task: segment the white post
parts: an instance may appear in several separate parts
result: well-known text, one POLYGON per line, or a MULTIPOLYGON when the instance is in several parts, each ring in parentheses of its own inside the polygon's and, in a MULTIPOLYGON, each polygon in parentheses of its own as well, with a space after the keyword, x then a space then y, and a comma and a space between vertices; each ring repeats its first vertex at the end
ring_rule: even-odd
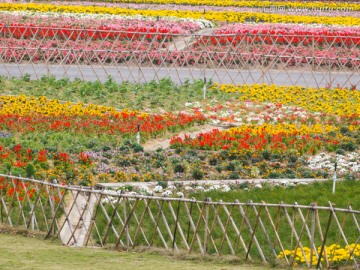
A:
POLYGON ((337 177, 336 172, 335 170, 333 177, 333 183, 332 194, 336 193, 335 192, 335 188, 337 177))
POLYGON ((138 130, 136 138, 137 138, 137 143, 140 144, 140 124, 138 124, 138 130))
POLYGON ((204 78, 203 94, 203 98, 205 101, 206 97, 206 78, 204 78))
POLYGON ((337 177, 336 171, 337 169, 337 163, 335 160, 334 168, 333 183, 332 194, 336 193, 335 192, 335 189, 337 177))
POLYGON ((33 204, 29 205, 31 206, 31 213, 30 211, 31 217, 31 227, 32 231, 34 231, 35 225, 34 209, 34 205, 33 204))

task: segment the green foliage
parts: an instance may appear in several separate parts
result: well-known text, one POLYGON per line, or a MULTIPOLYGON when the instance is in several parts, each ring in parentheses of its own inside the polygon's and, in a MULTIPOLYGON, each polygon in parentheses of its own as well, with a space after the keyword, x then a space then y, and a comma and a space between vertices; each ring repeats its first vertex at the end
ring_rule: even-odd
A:
POLYGON ((197 167, 195 167, 192 171, 192 176, 195 180, 199 180, 203 179, 204 175, 204 173, 202 169, 197 167))
POLYGON ((157 185, 163 187, 163 188, 167 188, 168 187, 168 183, 164 181, 158 181, 157 185))
POLYGON ((27 163, 26 167, 25 168, 26 176, 29 177, 33 177, 35 174, 35 168, 33 164, 31 163, 27 163))
POLYGON ((185 168, 183 164, 177 163, 176 165, 175 163, 174 169, 174 173, 183 173, 185 170, 185 168))
MULTIPOLYGON (((360 181, 348 179, 350 180, 337 181, 336 186, 336 191, 334 195, 332 192, 333 180, 319 181, 307 185, 303 184, 299 184, 291 188, 285 187, 271 186, 267 189, 257 189, 251 188, 251 182, 244 182, 234 187, 237 188, 226 193, 219 191, 213 191, 210 196, 213 201, 223 200, 229 202, 235 201, 237 199, 242 202, 246 202, 250 200, 254 202, 259 202, 263 201, 267 203, 272 203, 276 204, 282 202, 288 204, 292 204, 296 202, 303 205, 309 205, 315 201, 319 206, 328 206, 330 201, 338 207, 341 208, 347 208, 350 204, 353 209, 360 209, 360 200, 356 199, 360 191, 360 181), (247 192, 241 191, 245 188, 250 188, 247 192)), ((203 192, 197 192, 187 195, 190 197, 194 197, 197 199, 202 200, 207 197, 209 197, 209 193, 203 192)))

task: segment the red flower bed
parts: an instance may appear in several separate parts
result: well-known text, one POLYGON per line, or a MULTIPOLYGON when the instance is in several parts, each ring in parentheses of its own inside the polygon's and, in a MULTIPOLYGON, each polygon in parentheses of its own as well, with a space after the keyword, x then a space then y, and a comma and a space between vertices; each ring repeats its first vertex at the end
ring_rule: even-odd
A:
POLYGON ((334 145, 339 144, 339 141, 322 136, 300 135, 295 132, 289 133, 281 132, 274 134, 270 134, 264 131, 255 135, 250 128, 246 131, 240 131, 221 132, 216 129, 210 132, 200 134, 194 139, 187 136, 183 139, 177 136, 172 138, 170 143, 172 148, 182 148, 208 150, 231 150, 237 152, 241 152, 260 153, 266 150, 273 152, 285 152, 288 150, 292 149, 302 154, 312 154, 323 148, 330 148, 334 145))
POLYGON ((131 113, 123 112, 113 115, 105 115, 101 116, 91 115, 78 116, 78 115, 67 116, 63 115, 55 116, 47 116, 39 114, 29 115, 23 116, 14 114, 6 115, 0 115, 0 128, 7 131, 25 133, 29 132, 54 131, 72 131, 77 133, 90 134, 112 134, 119 135, 134 134, 137 132, 138 124, 140 124, 142 134, 147 138, 155 136, 160 132, 168 130, 173 131, 184 126, 203 123, 206 119, 202 114, 198 113, 192 114, 184 114, 142 115, 132 112, 131 113))

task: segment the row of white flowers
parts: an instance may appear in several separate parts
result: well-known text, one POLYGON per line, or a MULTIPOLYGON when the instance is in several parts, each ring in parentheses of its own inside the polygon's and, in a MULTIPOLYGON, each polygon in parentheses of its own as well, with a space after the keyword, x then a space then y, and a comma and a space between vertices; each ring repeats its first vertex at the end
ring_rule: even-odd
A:
MULTIPOLYGON (((150 186, 146 184, 140 185, 134 185, 129 188, 129 184, 124 184, 119 187, 115 190, 109 188, 104 190, 108 195, 102 202, 104 204, 111 202, 114 203, 118 200, 117 196, 123 194, 132 195, 136 195, 155 196, 179 198, 184 198, 187 193, 216 191, 223 192, 228 192, 232 190, 231 186, 227 184, 203 184, 205 185, 190 183, 190 181, 188 185, 177 186, 173 185, 169 185, 165 187, 161 185, 150 186)), ((290 181, 284 179, 284 180, 273 182, 275 181, 268 181, 267 183, 274 186, 289 187, 297 185, 307 185, 309 182, 301 181, 290 181)), ((243 189, 244 191, 248 191, 252 188, 257 189, 262 189, 264 185, 264 182, 256 181, 250 181, 248 187, 243 189)))
POLYGON ((338 155, 340 154, 333 155, 325 153, 321 153, 308 159, 308 166, 312 169, 322 169, 332 171, 335 169, 335 162, 337 165, 337 172, 340 174, 348 172, 360 172, 360 154, 355 152, 351 152, 344 155, 338 155))

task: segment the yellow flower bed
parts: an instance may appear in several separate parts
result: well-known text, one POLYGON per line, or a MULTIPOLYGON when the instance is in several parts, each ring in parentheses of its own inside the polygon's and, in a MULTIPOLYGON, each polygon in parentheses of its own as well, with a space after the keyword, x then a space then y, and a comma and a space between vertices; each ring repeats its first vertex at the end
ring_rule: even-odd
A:
POLYGON ((75 115, 98 115, 100 116, 106 114, 119 114, 115 109, 111 107, 92 105, 85 105, 82 103, 76 103, 76 104, 69 102, 61 103, 60 101, 47 99, 46 97, 28 97, 23 95, 21 96, 0 96, 0 115, 17 114, 21 116, 26 115, 32 114, 53 115, 55 116, 60 115, 64 115, 68 116, 75 115))
POLYGON ((236 92, 240 94, 240 100, 246 101, 247 100, 259 102, 271 102, 299 106, 308 110, 343 116, 344 115, 360 114, 360 92, 355 90, 319 88, 307 88, 296 86, 281 86, 261 84, 249 85, 238 85, 224 84, 219 86, 215 84, 213 88, 230 93, 236 92))
POLYGON ((124 15, 131 16, 135 15, 168 17, 188 18, 199 19, 203 18, 208 20, 234 22, 245 22, 249 21, 256 22, 287 23, 295 23, 337 25, 356 26, 360 25, 360 18, 348 17, 307 16, 271 14, 256 12, 241 12, 221 11, 217 12, 213 11, 207 11, 204 15, 203 11, 171 10, 152 10, 130 9, 96 6, 79 6, 63 5, 41 4, 32 3, 26 4, 18 4, 0 3, 0 11, 16 11, 51 12, 83 13, 102 14, 124 15))
MULTIPOLYGON (((348 260, 353 260, 353 256, 358 257, 360 256, 360 244, 351 244, 342 248, 340 245, 334 244, 333 245, 324 247, 324 252, 323 250, 321 261, 325 261, 324 260, 325 253, 327 257, 329 262, 333 262, 335 263, 348 260)), ((317 264, 317 259, 314 250, 310 259, 311 250, 307 247, 303 247, 303 251, 299 248, 295 250, 285 250, 284 252, 280 252, 277 259, 284 259, 286 256, 295 257, 295 262, 302 264, 308 263, 312 262, 312 266, 317 264)), ((318 247, 316 252, 321 253, 321 247, 318 247)))
MULTIPOLYGON (((239 7, 243 7, 258 8, 279 6, 289 8, 317 9, 328 9, 339 10, 344 9, 358 11, 356 10, 360 10, 360 5, 354 3, 332 2, 289 2, 281 1, 277 2, 267 1, 257 1, 235 0, 200 0, 202 1, 196 0, 153 0, 145 2, 148 4, 174 4, 178 5, 207 6, 219 6, 226 7, 230 6, 239 7)), ((144 0, 106 0, 103 2, 116 3, 144 3, 144 0)))
POLYGON ((324 125, 319 123, 309 126, 308 124, 304 124, 298 125, 294 123, 278 123, 274 124, 250 125, 243 125, 239 127, 231 128, 228 132, 233 133, 251 131, 253 135, 264 133, 273 135, 281 133, 305 135, 310 134, 324 134, 333 131, 339 130, 339 128, 332 125, 324 125))

